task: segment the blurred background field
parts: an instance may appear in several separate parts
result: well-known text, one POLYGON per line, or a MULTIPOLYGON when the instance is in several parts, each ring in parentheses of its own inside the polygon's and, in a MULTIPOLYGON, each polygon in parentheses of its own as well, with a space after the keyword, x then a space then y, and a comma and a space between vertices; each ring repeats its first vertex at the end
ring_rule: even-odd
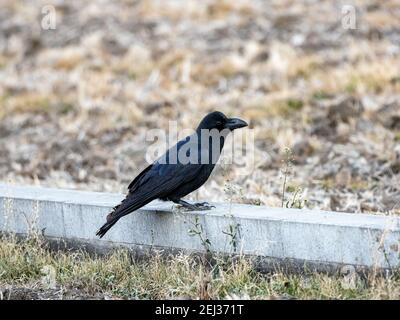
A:
POLYGON ((290 200, 297 193, 308 207, 342 211, 400 213, 400 6, 398 1, 241 1, 127 1, 24 1, 0 0, 0 181, 5 182, 103 191, 124 192, 129 181, 147 165, 144 156, 150 143, 145 142, 146 130, 154 128, 167 129, 169 120, 177 120, 180 128, 194 128, 202 117, 213 109, 246 119, 255 133, 255 168, 248 176, 237 175, 235 166, 218 167, 211 180, 191 197, 207 200, 239 202, 281 206, 283 172, 287 172, 286 199, 290 200), (41 28, 42 7, 51 4, 56 8, 56 30, 45 30, 41 28), (344 29, 342 23, 342 5, 353 5, 356 10, 356 29, 344 29), (284 151, 287 147, 293 151, 290 156, 284 151))

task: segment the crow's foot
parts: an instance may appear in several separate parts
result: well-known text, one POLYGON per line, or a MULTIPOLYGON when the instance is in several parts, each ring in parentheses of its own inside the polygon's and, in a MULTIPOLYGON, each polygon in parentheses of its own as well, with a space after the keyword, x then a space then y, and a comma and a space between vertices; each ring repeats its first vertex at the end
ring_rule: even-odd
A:
POLYGON ((210 205, 206 202, 197 203, 191 204, 183 200, 176 200, 174 202, 180 205, 188 211, 201 211, 210 210, 211 208, 215 208, 215 206, 211 205, 210 205))
POLYGON ((211 205, 207 202, 202 202, 200 203, 195 203, 194 205, 200 210, 210 210, 216 206, 212 205, 211 205))

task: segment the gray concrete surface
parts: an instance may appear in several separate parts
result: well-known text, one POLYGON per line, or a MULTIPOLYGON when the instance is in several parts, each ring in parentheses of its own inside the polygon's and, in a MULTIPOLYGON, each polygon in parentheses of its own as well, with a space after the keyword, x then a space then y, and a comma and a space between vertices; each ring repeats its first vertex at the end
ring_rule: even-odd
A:
POLYGON ((170 203, 154 202, 132 214, 124 217, 100 240, 95 237, 95 232, 105 221, 105 216, 124 196, 119 194, 103 193, 0 184, 0 231, 26 235, 32 230, 38 230, 51 239, 61 239, 92 246, 108 248, 121 245, 141 250, 156 247, 170 250, 201 251, 205 249, 201 239, 209 239, 211 251, 223 253, 241 253, 260 257, 269 263, 288 263, 313 265, 317 269, 332 266, 352 265, 359 267, 393 268, 400 265, 400 217, 389 216, 275 208, 238 204, 216 203, 216 209, 204 212, 181 212, 170 203), (201 236, 193 235, 193 231, 201 231, 201 236))

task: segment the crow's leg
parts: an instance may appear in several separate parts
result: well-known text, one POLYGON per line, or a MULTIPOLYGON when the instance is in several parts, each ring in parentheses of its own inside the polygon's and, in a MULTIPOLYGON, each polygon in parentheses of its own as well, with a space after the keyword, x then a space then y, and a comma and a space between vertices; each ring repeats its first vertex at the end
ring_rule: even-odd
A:
POLYGON ((201 203, 191 204, 181 199, 171 199, 174 203, 179 204, 185 208, 191 211, 196 211, 209 210, 214 206, 205 205, 205 203, 201 203))

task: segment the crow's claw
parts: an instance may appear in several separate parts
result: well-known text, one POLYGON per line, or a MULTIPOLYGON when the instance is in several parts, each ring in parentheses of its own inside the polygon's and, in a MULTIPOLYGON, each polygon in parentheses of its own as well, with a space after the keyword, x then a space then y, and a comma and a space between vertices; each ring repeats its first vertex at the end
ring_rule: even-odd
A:
POLYGON ((215 206, 213 205, 211 205, 207 202, 202 202, 200 203, 195 203, 194 205, 200 210, 209 210, 213 208, 215 208, 215 206))

